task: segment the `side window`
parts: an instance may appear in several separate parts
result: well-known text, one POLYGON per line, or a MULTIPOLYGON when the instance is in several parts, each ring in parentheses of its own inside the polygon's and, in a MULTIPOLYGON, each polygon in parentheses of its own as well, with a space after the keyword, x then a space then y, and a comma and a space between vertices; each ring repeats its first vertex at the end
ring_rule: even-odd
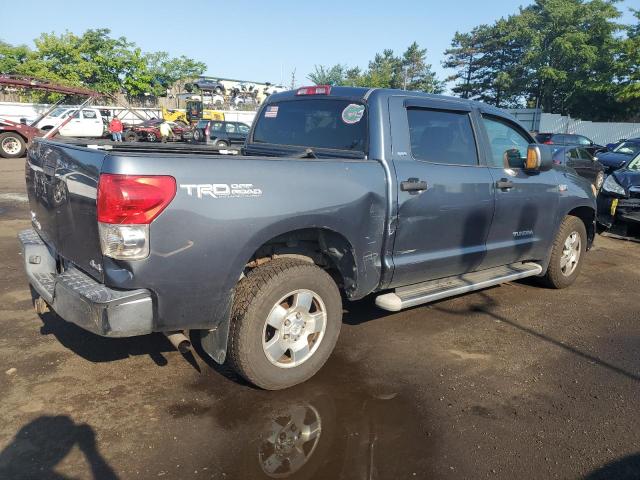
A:
POLYGON ((71 112, 68 114, 74 118, 79 118, 79 111, 75 110, 71 112))
POLYGON ((579 149, 574 148, 569 150, 569 158, 573 160, 576 160, 580 158, 579 153, 579 149))
POLYGON ((583 148, 579 149, 579 155, 581 159, 586 160, 592 161, 593 159, 592 155, 586 150, 586 149, 583 148))
POLYGON ((586 137, 578 135, 577 137, 576 135, 577 141, 577 143, 580 145, 590 146, 591 145, 591 141, 586 137))
POLYGON ((468 113, 462 112, 411 108, 407 110, 412 153, 416 159, 434 163, 438 163, 458 165, 478 165, 478 158, 474 135, 468 113))
POLYGON ((227 123, 226 126, 226 132, 229 133, 236 133, 236 128, 235 124, 231 123, 227 123))
POLYGON ((96 119, 97 117, 96 112, 92 110, 82 110, 83 118, 88 119, 96 119))
POLYGON ((211 125, 211 129, 209 129, 213 132, 219 132, 223 131, 224 125, 222 122, 212 122, 211 125))
POLYGON ((239 133, 243 134, 244 135, 248 135, 249 131, 249 127, 247 125, 239 123, 237 125, 239 133))
POLYGON ((526 159, 528 147, 530 143, 530 139, 515 126, 503 120, 486 116, 483 116, 483 123, 486 130, 489 141, 491 152, 488 162, 490 167, 505 168, 520 168, 524 167, 524 160, 526 159))

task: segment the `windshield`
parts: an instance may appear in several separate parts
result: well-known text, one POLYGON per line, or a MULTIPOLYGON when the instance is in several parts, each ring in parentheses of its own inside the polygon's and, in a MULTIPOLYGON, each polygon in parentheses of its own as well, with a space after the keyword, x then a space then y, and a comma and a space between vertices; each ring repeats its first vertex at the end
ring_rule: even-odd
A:
POLYGON ((640 170, 640 155, 638 155, 629 163, 627 168, 633 170, 640 170))
POLYGON ((640 143, 632 142, 624 142, 614 149, 613 152, 619 153, 627 155, 634 155, 640 152, 640 143))
POLYGON ((64 113, 67 109, 65 108, 57 107, 59 108, 55 108, 49 115, 51 117, 58 117, 64 113))
POLYGON ((347 100, 332 99, 324 98, 309 98, 272 103, 266 106, 258 118, 253 137, 253 142, 260 143, 364 152, 366 143, 367 127, 366 109, 364 105, 347 100))

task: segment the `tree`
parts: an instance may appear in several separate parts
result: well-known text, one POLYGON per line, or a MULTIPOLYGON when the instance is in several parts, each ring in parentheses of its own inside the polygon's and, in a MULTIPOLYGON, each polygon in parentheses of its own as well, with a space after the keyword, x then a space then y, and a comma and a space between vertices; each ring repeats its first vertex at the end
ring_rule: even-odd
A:
POLYGON ((401 57, 397 57, 392 50, 386 49, 375 55, 374 59, 369 62, 367 70, 363 71, 358 67, 349 67, 341 64, 337 64, 331 67, 316 65, 313 72, 308 75, 309 80, 318 85, 326 84, 331 85, 354 86, 385 88, 403 88, 440 94, 443 90, 443 82, 439 81, 426 59, 427 49, 421 49, 417 43, 413 42, 401 57))
POLYGON ((320 65, 314 65, 314 70, 306 77, 317 85, 343 85, 345 66, 338 64, 331 67, 327 67, 320 65))
POLYGON ((427 63, 426 59, 427 49, 421 49, 415 40, 407 49, 404 53, 401 60, 402 78, 402 88, 408 90, 421 91, 429 93, 442 93, 444 89, 443 84, 436 77, 431 65, 427 63))
MULTIPOLYGON (((621 86, 617 99, 622 102, 640 102, 640 10, 632 10, 636 20, 636 24, 632 25, 627 28, 627 38, 622 42, 619 79, 621 86)), ((636 107, 636 112, 640 113, 640 107, 636 107)))
POLYGON ((500 19, 491 25, 481 25, 466 33, 458 33, 454 36, 451 48, 444 53, 448 56, 443 65, 456 71, 448 80, 455 82, 453 91, 467 98, 474 98, 500 106, 509 107, 538 104, 546 111, 571 115, 594 120, 628 118, 630 106, 624 103, 637 84, 637 59, 638 46, 634 40, 635 29, 628 29, 627 39, 620 35, 626 30, 617 22, 621 12, 615 7, 619 0, 535 0, 533 4, 506 18, 500 19))
POLYGON ((36 49, 32 50, 25 46, 12 46, 0 41, 0 72, 37 77, 71 85, 85 86, 103 93, 125 93, 131 97, 146 95, 165 95, 169 87, 176 86, 181 90, 188 79, 201 74, 205 71, 207 65, 184 56, 172 58, 166 52, 144 53, 134 44, 123 37, 112 38, 108 29, 88 30, 79 36, 69 32, 58 35, 51 33, 44 33, 34 41, 36 49))

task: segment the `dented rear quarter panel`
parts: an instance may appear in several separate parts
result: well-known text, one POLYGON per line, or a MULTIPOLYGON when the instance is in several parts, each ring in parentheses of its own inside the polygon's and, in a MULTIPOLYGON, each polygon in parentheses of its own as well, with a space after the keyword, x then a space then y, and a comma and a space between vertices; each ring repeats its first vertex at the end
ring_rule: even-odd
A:
POLYGON ((146 288, 154 292, 157 312, 157 330, 213 328, 228 317, 234 289, 246 264, 261 245, 273 238, 291 231, 308 228, 321 228, 341 234, 350 244, 354 253, 357 277, 356 288, 351 294, 351 298, 361 298, 375 289, 380 282, 381 258, 386 212, 385 174, 381 164, 371 160, 266 158, 254 157, 212 157, 157 155, 107 155, 102 167, 102 173, 169 175, 175 177, 178 185, 176 197, 150 226, 150 254, 147 259, 133 262, 116 261, 105 256, 103 262, 105 283, 110 287, 127 289, 146 288), (236 197, 197 195, 197 190, 186 186, 206 184, 252 184, 252 188, 261 190, 259 195, 236 197))

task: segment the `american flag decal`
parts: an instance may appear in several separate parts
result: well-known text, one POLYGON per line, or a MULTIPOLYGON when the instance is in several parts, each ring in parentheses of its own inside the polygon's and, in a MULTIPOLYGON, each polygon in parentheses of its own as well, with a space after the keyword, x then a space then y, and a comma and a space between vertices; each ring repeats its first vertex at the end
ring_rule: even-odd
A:
POLYGON ((265 118, 275 118, 277 117, 278 109, 280 107, 276 106, 270 106, 266 108, 265 114, 265 118))

